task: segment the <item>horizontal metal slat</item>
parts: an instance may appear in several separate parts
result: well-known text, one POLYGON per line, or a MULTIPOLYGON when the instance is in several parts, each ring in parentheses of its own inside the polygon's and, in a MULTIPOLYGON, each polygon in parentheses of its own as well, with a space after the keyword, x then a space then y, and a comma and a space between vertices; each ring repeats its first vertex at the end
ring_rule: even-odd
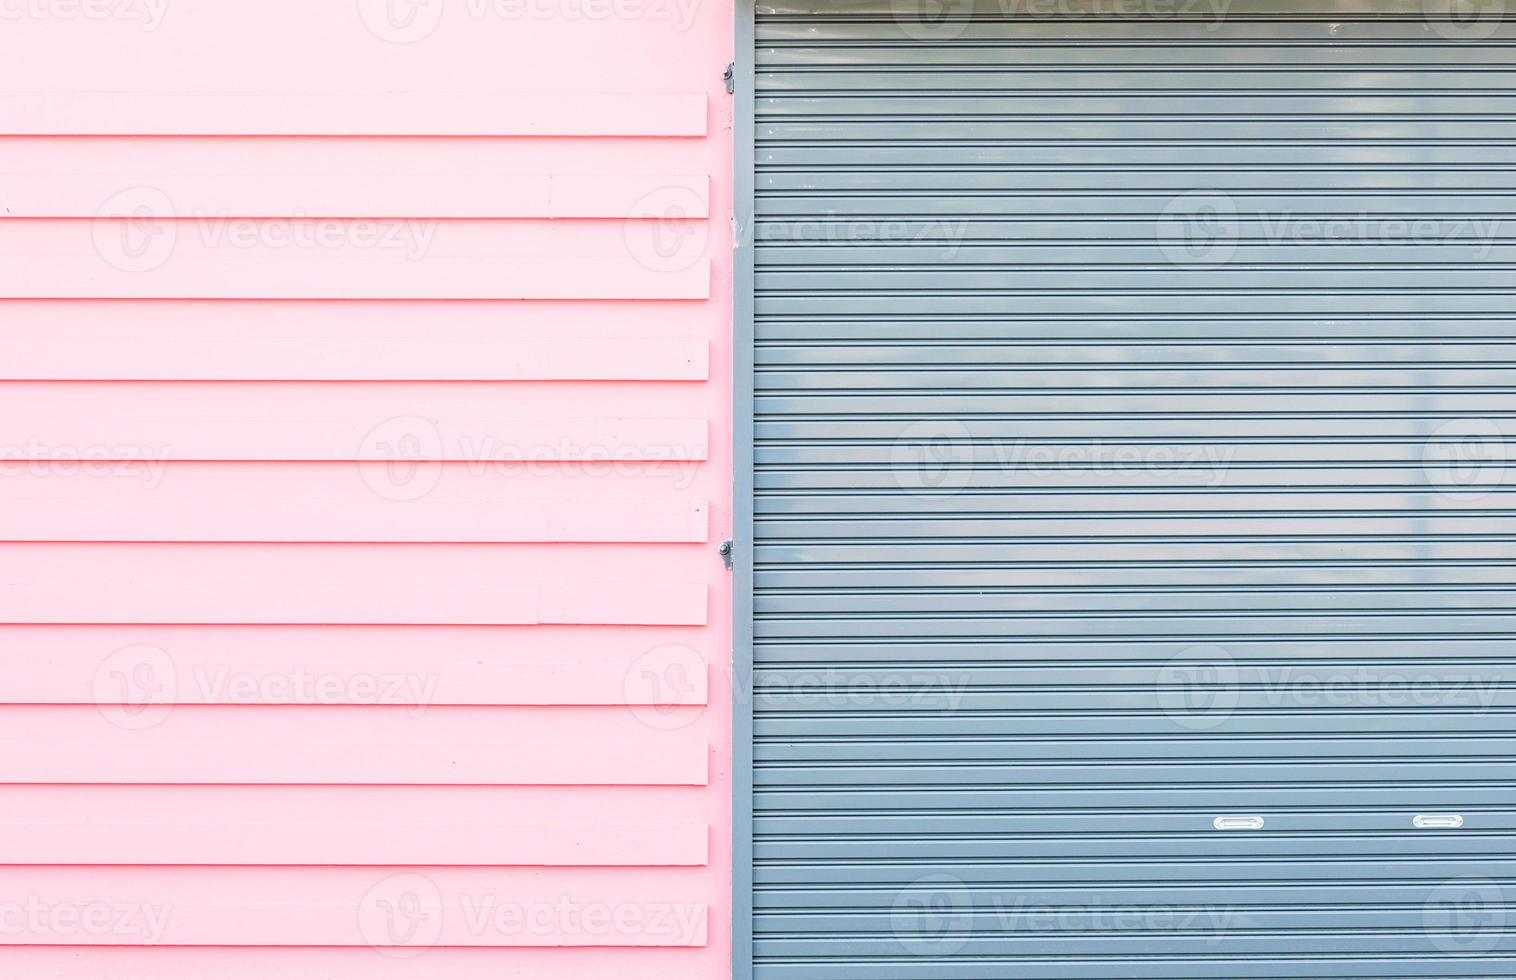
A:
POLYGON ((1405 119, 1400 118, 1279 116, 1264 118, 1222 116, 1202 121, 1189 118, 1181 107, 1175 107, 1172 115, 1137 119, 1122 115, 1098 118, 1071 112, 1059 120, 1031 114, 1018 119, 974 118, 865 119, 817 117, 763 117, 758 120, 756 138, 759 153, 771 142, 877 143, 958 141, 963 142, 1001 141, 1032 142, 1139 139, 1149 141, 1271 142, 1276 141, 1456 141, 1467 136, 1472 121, 1476 121, 1480 139, 1509 143, 1516 139, 1516 121, 1500 116, 1471 120, 1446 117, 1405 119))
MULTIPOLYGON (((1457 759, 1482 756, 1516 756, 1516 737, 1489 735, 1476 740, 1453 735, 1396 740, 1368 736, 1218 737, 1201 728, 1185 736, 1160 739, 1093 737, 991 739, 947 738, 893 739, 780 739, 763 735, 754 745, 755 761, 765 765, 820 763, 927 762, 945 759, 983 761, 1114 761, 1299 760, 1344 759, 1411 761, 1427 757, 1457 759)), ((1332 665, 1313 665, 1301 692, 1309 695, 1290 704, 1298 710, 1306 700, 1340 707, 1342 701, 1324 687, 1335 676, 1340 684, 1383 682, 1370 670, 1354 671, 1338 670, 1332 665)), ((1461 683, 1510 683, 1514 667, 1465 670, 1461 683)), ((911 671, 898 671, 888 686, 876 689, 909 698, 911 671)), ((945 670, 932 681, 964 687, 971 683, 985 683, 978 677, 945 670)), ((1089 827, 1033 826, 1024 832, 1073 833, 1089 827)), ((1437 692, 1424 680, 1417 694, 1403 699, 1434 700, 1437 692)), ((1208 819, 1164 830, 1213 830, 1208 819)), ((1117 822, 1097 828, 1106 833, 1138 832, 1117 822)), ((1322 830, 1364 830, 1350 821, 1316 828, 1322 830)), ((1410 831, 1408 816, 1393 827, 1380 826, 1373 829, 1410 831)), ((867 833, 863 827, 835 827, 835 834, 867 833)), ((859 682, 854 689, 864 699, 875 690, 859 682)), ((1294 693, 1281 684, 1278 692, 1281 699, 1292 700, 1294 693)), ((1469 823, 1469 831, 1494 829, 1482 823, 1469 823)), ((852 686, 852 675, 844 674, 837 681, 852 686)), ((1157 685, 1156 670, 1144 681, 1157 685)), ((1268 830, 1283 830, 1271 821, 1268 830)), ((968 834, 972 828, 953 831, 968 834)))
POLYGON ((1231 346, 1237 344, 1276 346, 1341 343, 1351 350, 1367 344, 1446 345, 1454 354, 1467 343, 1500 343, 1516 334, 1516 319, 1499 315, 1461 315, 1448 309, 1411 314, 1365 317, 1269 310, 1236 311, 1224 316, 1154 310, 1132 315, 1093 311, 1081 317, 1040 318, 1023 313, 955 318, 927 313, 910 314, 897 311, 884 315, 765 316, 755 320, 755 356, 798 342, 819 348, 821 358, 830 344, 866 347, 936 345, 954 342, 1029 345, 1119 345, 1128 357, 1141 358, 1146 347, 1170 344, 1231 346))
MULTIPOLYGON (((793 841, 903 840, 912 835, 931 837, 1046 834, 1055 839, 1080 840, 1090 835, 1187 834, 1217 835, 1212 810, 1107 812, 1068 809, 1043 811, 1009 809, 1003 812, 928 811, 920 813, 852 813, 818 814, 758 813, 753 830, 758 841, 776 845, 793 841)), ((1406 832, 1417 814, 1401 809, 1267 810, 1265 832, 1282 836, 1306 833, 1338 835, 1406 832)), ((1516 830, 1516 811, 1508 809, 1470 809, 1462 813, 1467 828, 1488 832, 1516 830)), ((1424 900, 1423 894, 1411 897, 1381 893, 1360 896, 1360 901, 1377 903, 1424 900)), ((1227 884, 1213 882, 1214 896, 1236 903, 1227 884)), ((1320 893, 1300 896, 1303 904, 1319 904, 1330 899, 1320 893)), ((865 896, 858 896, 859 907, 870 904, 865 896)), ((1344 895, 1334 900, 1349 901, 1344 895)))
POLYGON ((993 388, 956 392, 951 411, 945 410, 940 394, 919 390, 893 391, 881 390, 862 395, 842 389, 795 393, 757 390, 754 406, 760 421, 783 416, 855 418, 861 415, 890 415, 915 420, 923 418, 956 419, 990 415, 1137 416, 1150 415, 1309 416, 1313 414, 1349 414, 1442 415, 1450 419, 1505 417, 1516 411, 1516 397, 1501 388, 1482 391, 1431 390, 1323 392, 1307 386, 1274 394, 1188 391, 1090 393, 1076 388, 1064 395, 993 388))
POLYGON ((1343 291, 1327 292, 1280 288, 1266 290, 1181 292, 1174 290, 1123 291, 1085 288, 1008 293, 941 293, 912 296, 903 294, 854 292, 846 294, 765 292, 755 296, 755 313, 760 323, 769 318, 894 317, 903 313, 928 317, 973 318, 1040 317, 1087 318, 1093 315, 1126 316, 1215 316, 1229 311, 1244 318, 1261 314, 1276 316, 1358 317, 1375 314, 1403 317, 1470 315, 1481 318, 1502 315, 1510 309, 1510 294, 1499 291, 1476 292, 1428 289, 1393 291, 1343 291))
MULTIPOLYGON (((858 217, 892 221, 908 218, 933 218, 931 239, 957 236, 960 222, 1017 218, 1034 237, 1057 237, 1046 225, 1029 223, 1033 217, 1083 223, 1082 237, 1123 237, 1122 220, 1141 220, 1149 239, 1166 230, 1176 237, 1204 204, 1217 208, 1213 224, 1196 224, 1196 232, 1208 232, 1208 240, 1287 234, 1292 238, 1322 238, 1331 233, 1404 240, 1415 234, 1427 249, 1461 232, 1498 240, 1510 237, 1516 198, 1501 184, 1491 188, 1470 187, 1460 178, 1440 187, 1374 186, 1288 192, 1266 186, 1245 185, 1222 191, 1196 181, 1186 188, 1177 181, 1153 181, 1128 169, 1105 174, 1086 187, 1058 188, 1059 194, 1037 193, 1037 187, 970 192, 947 187, 931 194, 924 188, 912 193, 865 187, 844 193, 776 189, 759 192, 754 205, 764 246, 782 245, 784 237, 799 237, 795 231, 776 232, 771 226, 781 218, 806 219, 797 231, 825 231, 825 223, 858 217)), ((841 240, 855 247, 866 247, 880 238, 903 237, 909 229, 890 224, 882 230, 844 226, 841 240)), ((1310 184, 1316 175, 1296 175, 1296 182, 1310 184)), ((939 258, 951 258, 953 254, 939 248, 939 258)), ((757 256, 767 262, 768 247, 757 256)))
MULTIPOLYGON (((1446 40, 1429 29, 1430 25, 1388 21, 1372 25, 1374 40, 1354 45, 1346 57, 1342 45, 1308 23, 1290 32, 1240 19, 1202 25, 1171 21, 1158 29, 1137 19, 1101 24, 1100 35, 1070 38, 1068 27, 1029 19, 1013 23, 957 21, 946 27, 954 36, 948 39, 911 38, 898 23, 820 22, 814 17, 787 22, 765 18, 759 23, 755 62, 759 69, 797 70, 827 68, 862 70, 914 69, 950 75, 966 70, 1028 68, 1040 71, 1101 71, 1125 64, 1144 71, 1185 69, 1223 72, 1253 68, 1310 71, 1381 68, 1403 70, 1507 70, 1516 51, 1516 34, 1504 18, 1487 39, 1446 40)), ((1338 18, 1331 28, 1358 33, 1367 25, 1338 18)))
POLYGON ((1076 516, 1092 521, 1127 515, 1200 519, 1219 514, 1254 517, 1340 514, 1347 517, 1415 513, 1421 516, 1478 511, 1489 517, 1516 508, 1516 487, 1481 487, 1476 499, 1452 493, 1437 493, 1433 485, 1423 490, 1380 489, 1368 492, 1345 487, 1297 487, 1266 492, 1214 488, 1144 492, 1131 488, 1116 492, 1005 493, 976 491, 936 494, 910 493, 906 484, 893 493, 875 491, 844 495, 824 493, 765 493, 754 500, 759 520, 888 517, 929 519, 965 516, 1012 521, 1043 515, 1076 516))
MULTIPOLYGON (((1048 9, 1008 7, 997 0, 968 0, 952 9, 956 19, 1043 23, 1060 23, 1089 33, 1131 20, 1150 19, 1173 34, 1191 29, 1185 20, 1200 15, 1201 8, 1158 3, 1147 6, 1114 0, 1066 0, 1048 9)), ((1327 19, 1335 28, 1342 21, 1373 27, 1376 34, 1397 29, 1393 17, 1414 22, 1430 17, 1452 17, 1458 9, 1450 0, 1357 0, 1348 11, 1316 0, 1234 0, 1225 10, 1237 19, 1261 18, 1270 21, 1287 20, 1294 34, 1310 29, 1312 18, 1327 19)), ((868 24, 872 21, 884 21, 923 8, 882 0, 830 0, 823 6, 812 0, 770 0, 761 11, 764 24, 782 24, 789 20, 809 24, 868 24)))
MULTIPOLYGON (((1052 68, 1035 70, 975 69, 956 61, 939 70, 898 70, 887 67, 835 67, 830 70, 762 70, 755 76, 755 90, 761 95, 874 92, 889 92, 895 94, 945 92, 954 94, 995 92, 1018 93, 1049 91, 1057 93, 1131 91, 1140 92, 1238 91, 1250 94, 1323 91, 1339 96, 1351 93, 1372 96, 1382 93, 1425 93, 1450 90, 1471 94, 1516 88, 1516 69, 1446 71, 1403 68, 1388 70, 1374 66, 1323 66, 1314 70, 1280 67, 1258 70, 1241 69, 1236 64, 1213 70, 1150 69, 1109 63, 1096 70, 1086 70, 1064 63, 1052 68)), ((785 51, 792 56, 796 49, 788 46, 785 51)))
POLYGON ((1228 859, 1180 861, 1168 860, 1093 861, 1073 859, 1065 861, 968 861, 960 860, 761 863, 754 869, 758 885, 834 884, 839 885, 907 884, 925 874, 950 875, 971 886, 979 883, 1013 881, 1057 883, 1098 882, 1121 883, 1174 882, 1303 882, 1340 881, 1345 878, 1364 880, 1421 880, 1438 883, 1461 877, 1489 879, 1511 878, 1516 869, 1516 861, 1485 855, 1454 860, 1435 858, 1426 860, 1375 858, 1254 862, 1228 859))
POLYGON ((1291 540, 1229 541, 1203 538, 1184 541, 1147 541, 1135 544, 1073 540, 1019 544, 954 542, 946 539, 929 542, 815 542, 791 544, 761 542, 755 546, 755 559, 760 565, 816 563, 909 562, 1034 563, 1133 562, 1142 564, 1176 562, 1224 562, 1233 563, 1326 562, 1505 561, 1512 542, 1485 537, 1434 539, 1407 535, 1406 537, 1357 540, 1291 540))
MULTIPOLYGON (((1378 642, 1335 638, 1262 637, 1235 638, 1220 649, 1197 653, 1189 643, 1145 637, 1094 639, 1072 643, 1013 638, 996 641, 938 638, 898 638, 885 642, 862 638, 851 641, 770 640, 760 645, 762 660, 755 669, 779 669, 798 664, 846 671, 848 665, 908 664, 912 665, 999 664, 1009 667, 1064 669, 1070 667, 1117 668, 1166 664, 1181 656, 1193 661, 1224 655, 1241 666, 1300 666, 1319 662, 1353 664, 1367 661, 1435 669, 1440 662, 1496 664, 1513 656, 1508 640, 1500 637, 1399 638, 1391 648, 1378 642)), ((1293 569, 1250 571, 1195 569, 1193 576, 1226 577, 1242 588, 1256 578, 1267 588, 1290 575, 1293 569)), ((1026 578, 1074 577, 1065 569, 1026 569, 1026 578)), ((1127 587, 1154 574, 1140 567, 1131 569, 1127 587)), ((1091 570, 1073 573, 1095 581, 1110 573, 1091 570)), ((1350 578, 1351 566, 1339 570, 1350 578)))
POLYGON ((851 540, 993 539, 997 542, 1084 539, 1225 538, 1232 539, 1277 536, 1295 538, 1424 535, 1509 535, 1516 532, 1516 514, 1505 512, 1457 514, 1432 512, 1393 515, 1313 514, 1244 515, 1226 514, 1188 516, 1161 515, 1093 518, 1087 514, 1068 517, 945 515, 926 517, 770 517, 761 519, 766 541, 851 540))
MULTIPOLYGON (((1516 713, 1502 707, 1383 707, 1371 712, 1360 708, 1294 705, 1267 708, 1218 705, 1229 710, 1194 714, 1172 711, 1176 703, 1135 705, 1128 701, 1111 705, 1107 710, 1068 698, 1062 710, 1027 708, 1020 702, 998 709, 964 710, 960 701, 950 715, 943 710, 950 702, 941 697, 935 710, 909 710, 895 691, 883 691, 879 697, 851 699, 856 710, 834 710, 837 699, 823 707, 815 697, 791 710, 775 710, 755 705, 754 730, 759 741, 795 739, 844 739, 941 738, 945 720, 952 720, 950 731, 959 737, 1170 738, 1196 735, 1195 721, 1205 726, 1197 731, 1212 735, 1332 738, 1346 734, 1380 736, 1390 727, 1404 739, 1453 735, 1475 739, 1500 738, 1516 732, 1516 713)), ((877 801, 838 808, 837 814, 851 813, 864 806, 934 810, 966 805, 970 811, 997 805, 981 799, 944 798, 939 805, 926 794, 898 803, 877 801)), ((1139 795, 1112 805, 1138 808, 1163 807, 1163 802, 1145 802, 1139 795)), ((1435 810, 1463 797, 1421 798, 1418 805, 1435 810)), ((806 809, 824 813, 830 805, 818 795, 806 809)), ((1413 807, 1418 801, 1389 799, 1380 805, 1413 807)), ((1034 806, 1008 799, 997 804, 1002 807, 1034 806)), ((1283 805, 1266 803, 1267 793, 1249 801, 1254 805, 1283 805)), ((1316 806, 1328 806, 1327 800, 1309 800, 1316 806)))
MULTIPOLYGON (((1243 789, 1229 784, 1208 786, 1195 783, 1152 786, 1095 787, 1072 785, 1049 787, 1034 783, 966 788, 943 786, 919 787, 905 784, 880 787, 763 787, 755 790, 755 812, 824 813, 866 810, 1049 808, 1112 808, 1128 810, 1209 807, 1221 812, 1253 813, 1275 807, 1401 807, 1436 813, 1471 806, 1510 806, 1512 798, 1508 787, 1494 784, 1408 783, 1381 785, 1307 783, 1243 789)), ((1095 871, 1066 880, 1164 882, 1163 874, 1105 876, 1095 871)), ((1509 873, 1496 866, 1475 874, 1490 876, 1509 873)), ((1426 878, 1440 875, 1435 863, 1423 869, 1426 878)), ((1388 878, 1414 876, 1414 869, 1386 874, 1388 878)), ((822 875, 799 880, 825 884, 829 879, 822 875)), ((1225 882, 1224 875, 1201 878, 1212 883, 1225 882)), ((1457 870, 1446 870, 1436 880, 1459 875, 1457 870)), ((1022 880, 1044 880, 1032 875, 1021 875, 1022 880)), ((1354 877, 1373 877, 1355 869, 1354 877)), ((896 880, 888 876, 875 880, 896 880)))

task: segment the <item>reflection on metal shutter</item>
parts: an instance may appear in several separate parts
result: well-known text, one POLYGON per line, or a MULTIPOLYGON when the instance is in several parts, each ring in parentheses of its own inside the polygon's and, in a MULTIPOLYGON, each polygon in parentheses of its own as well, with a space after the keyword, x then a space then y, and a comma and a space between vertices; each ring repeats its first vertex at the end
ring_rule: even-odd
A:
POLYGON ((759 9, 756 58, 754 974, 758 979, 1516 977, 1516 610, 1516 526, 1504 452, 1516 425, 1516 11, 1488 3, 1460 19, 1424 19, 1418 2, 1169 3, 1157 18, 1111 0, 1093 17, 1082 0, 949 2, 942 20, 913 19, 904 0, 787 0, 759 9))

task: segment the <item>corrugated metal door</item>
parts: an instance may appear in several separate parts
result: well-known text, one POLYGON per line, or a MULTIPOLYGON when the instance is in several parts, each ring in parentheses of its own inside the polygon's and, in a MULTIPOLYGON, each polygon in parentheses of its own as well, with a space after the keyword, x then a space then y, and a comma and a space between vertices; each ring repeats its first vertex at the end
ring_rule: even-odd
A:
POLYGON ((1515 530, 1505 455, 1516 417, 1516 12, 1494 4, 1426 16, 1419 2, 1122 4, 959 2, 923 17, 902 0, 780 0, 757 10, 754 191, 755 537, 751 965, 756 978, 1516 977, 1510 898, 1516 889, 1515 530))

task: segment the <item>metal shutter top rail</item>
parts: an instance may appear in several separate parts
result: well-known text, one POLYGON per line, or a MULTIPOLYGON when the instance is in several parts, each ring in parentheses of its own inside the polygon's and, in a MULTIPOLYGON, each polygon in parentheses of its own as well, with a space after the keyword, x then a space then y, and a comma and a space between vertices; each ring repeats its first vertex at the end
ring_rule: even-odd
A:
POLYGON ((919 17, 905 0, 784 0, 757 8, 753 246, 755 263, 753 975, 761 979, 1516 977, 1516 520, 1508 460, 1516 407, 1516 8, 1436 2, 968 0, 919 17))

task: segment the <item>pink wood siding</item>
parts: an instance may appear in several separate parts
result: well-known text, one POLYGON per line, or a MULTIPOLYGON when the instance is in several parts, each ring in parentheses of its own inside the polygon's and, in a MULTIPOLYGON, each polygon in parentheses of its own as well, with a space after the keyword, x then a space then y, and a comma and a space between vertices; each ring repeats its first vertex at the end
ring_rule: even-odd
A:
POLYGON ((36 980, 440 980, 577 977, 682 980, 730 975, 730 597, 717 543, 730 536, 731 110, 720 76, 731 57, 730 5, 697 0, 25 0, 0 20, 0 746, 0 977, 36 980))

